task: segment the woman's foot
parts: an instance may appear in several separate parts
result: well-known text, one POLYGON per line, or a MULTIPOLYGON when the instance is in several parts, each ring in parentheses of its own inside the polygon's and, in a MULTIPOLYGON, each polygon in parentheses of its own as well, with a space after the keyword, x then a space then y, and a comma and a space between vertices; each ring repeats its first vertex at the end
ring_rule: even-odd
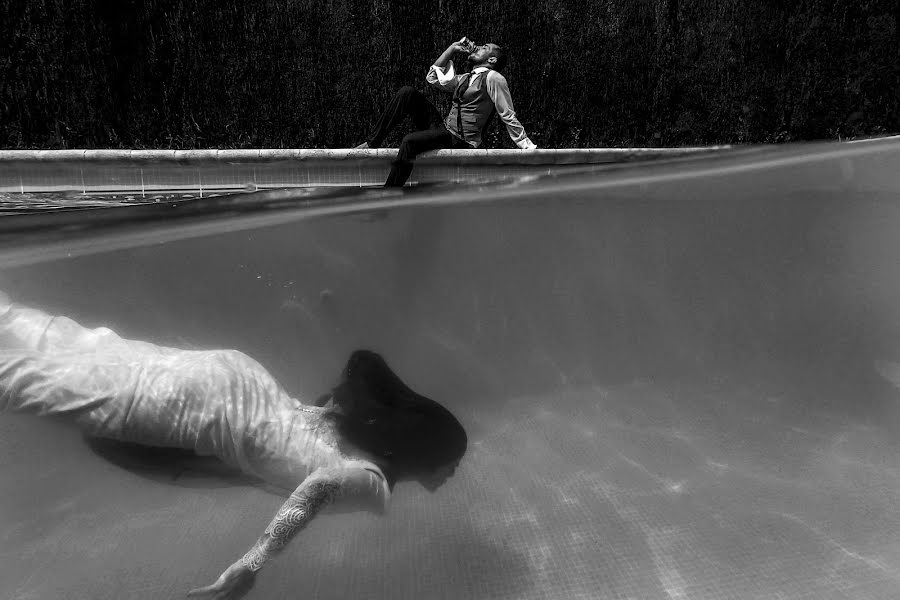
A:
POLYGON ((353 148, 356 149, 369 149, 370 147, 368 142, 363 142, 363 143, 353 148))

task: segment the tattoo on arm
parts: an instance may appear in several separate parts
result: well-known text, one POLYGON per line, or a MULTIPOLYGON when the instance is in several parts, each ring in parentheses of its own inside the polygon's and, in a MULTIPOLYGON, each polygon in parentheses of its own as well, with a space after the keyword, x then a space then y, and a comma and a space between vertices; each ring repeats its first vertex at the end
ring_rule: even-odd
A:
POLYGON ((253 571, 258 571, 271 554, 283 548, 297 532, 308 524, 312 517, 336 498, 340 490, 339 482, 318 480, 299 486, 277 513, 255 545, 242 559, 242 563, 253 571))

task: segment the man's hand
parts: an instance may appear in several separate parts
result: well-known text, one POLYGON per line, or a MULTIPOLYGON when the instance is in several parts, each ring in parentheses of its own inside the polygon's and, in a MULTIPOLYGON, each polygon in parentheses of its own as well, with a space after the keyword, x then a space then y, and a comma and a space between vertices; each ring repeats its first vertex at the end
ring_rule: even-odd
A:
POLYGON ((448 49, 452 49, 453 51, 468 54, 470 53, 470 49, 469 44, 472 44, 465 35, 464 37, 450 45, 448 49))
POLYGON ((451 44, 448 47, 434 63, 435 67, 444 68, 451 59, 453 55, 458 52, 460 53, 469 54, 471 50, 466 46, 472 43, 465 36, 458 41, 451 44))
POLYGON ((208 586, 192 590, 188 593, 188 597, 210 598, 216 600, 234 600, 244 597, 254 585, 256 573, 239 560, 227 568, 214 583, 208 586))

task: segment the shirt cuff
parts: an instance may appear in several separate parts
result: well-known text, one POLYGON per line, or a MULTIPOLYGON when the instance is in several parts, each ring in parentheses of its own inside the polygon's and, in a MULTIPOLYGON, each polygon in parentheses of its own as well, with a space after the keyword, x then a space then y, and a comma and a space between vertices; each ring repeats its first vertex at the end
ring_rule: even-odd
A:
POLYGON ((532 150, 538 148, 527 136, 518 142, 517 142, 518 148, 525 150, 532 150))
POLYGON ((437 78, 438 83, 442 85, 447 83, 455 79, 455 71, 453 63, 450 61, 446 67, 440 67, 436 65, 431 65, 437 78))

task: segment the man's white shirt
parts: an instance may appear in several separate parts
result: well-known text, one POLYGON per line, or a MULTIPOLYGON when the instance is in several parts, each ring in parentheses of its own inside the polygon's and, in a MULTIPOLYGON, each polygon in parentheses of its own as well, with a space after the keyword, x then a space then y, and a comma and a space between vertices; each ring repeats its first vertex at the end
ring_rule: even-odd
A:
MULTIPOLYGON (((502 74, 495 72, 499 76, 489 77, 483 74, 492 70, 486 67, 477 67, 472 70, 468 85, 472 84, 480 77, 486 77, 485 86, 499 116, 506 126, 509 136, 520 149, 530 150, 538 147, 527 137, 523 127, 516 117, 511 97, 507 83, 502 74)), ((431 66, 426 77, 427 82, 450 92, 455 91, 458 81, 452 61, 445 67, 431 66)))

